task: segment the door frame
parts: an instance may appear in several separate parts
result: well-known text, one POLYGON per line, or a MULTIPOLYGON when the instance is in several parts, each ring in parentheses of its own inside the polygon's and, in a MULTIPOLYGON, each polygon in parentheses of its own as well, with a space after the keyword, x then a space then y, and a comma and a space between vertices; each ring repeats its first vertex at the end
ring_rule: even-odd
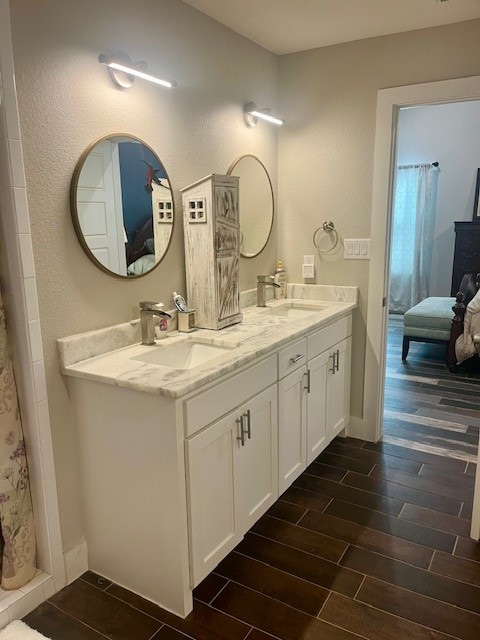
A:
MULTIPOLYGON (((461 78, 379 90, 377 96, 376 128, 374 154, 374 166, 372 195, 371 252, 369 275, 367 329, 365 359, 365 380, 370 381, 364 388, 363 435, 365 439, 376 441, 381 437, 383 430, 382 418, 383 414, 388 302, 390 242, 392 217, 392 195, 397 132, 398 112, 401 107, 448 103, 480 99, 480 76, 461 78)), ((480 470, 477 466, 477 490, 474 502, 474 515, 472 519, 472 537, 480 538, 480 470)))

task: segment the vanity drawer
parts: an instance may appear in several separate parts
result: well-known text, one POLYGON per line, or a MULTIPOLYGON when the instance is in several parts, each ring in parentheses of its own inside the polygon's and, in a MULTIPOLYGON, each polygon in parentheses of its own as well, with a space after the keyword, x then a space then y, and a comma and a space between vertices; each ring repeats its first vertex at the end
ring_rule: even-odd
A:
POLYGON ((308 358, 310 359, 320 354, 342 340, 351 335, 352 325, 352 317, 349 315, 320 330, 312 335, 308 337, 308 358))
POLYGON ((189 437, 215 420, 221 417, 277 381, 276 355, 272 355, 257 364, 200 394, 185 403, 185 427, 186 437, 189 437))
POLYGON ((278 378, 280 379, 306 364, 307 360, 307 339, 305 338, 299 341, 298 341, 278 353, 278 378))

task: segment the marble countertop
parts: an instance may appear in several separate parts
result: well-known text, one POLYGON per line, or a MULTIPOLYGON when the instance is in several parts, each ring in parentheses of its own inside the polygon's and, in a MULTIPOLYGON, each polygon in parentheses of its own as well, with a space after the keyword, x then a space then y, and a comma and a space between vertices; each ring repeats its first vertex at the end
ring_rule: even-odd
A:
POLYGON ((333 287, 310 285, 288 285, 286 300, 269 301, 267 306, 271 309, 292 302, 300 306, 307 305, 313 312, 304 318, 289 318, 270 314, 270 310, 252 306, 243 308, 243 322, 218 331, 202 329, 187 334, 174 331, 151 347, 139 344, 139 322, 135 321, 58 340, 61 374, 88 379, 144 392, 164 395, 176 399, 201 387, 263 356, 273 353, 284 345, 349 314, 357 305, 358 291, 356 287, 333 287), (190 369, 177 369, 143 362, 135 358, 151 354, 154 349, 165 349, 176 344, 190 340, 230 348, 223 353, 200 365, 190 369))

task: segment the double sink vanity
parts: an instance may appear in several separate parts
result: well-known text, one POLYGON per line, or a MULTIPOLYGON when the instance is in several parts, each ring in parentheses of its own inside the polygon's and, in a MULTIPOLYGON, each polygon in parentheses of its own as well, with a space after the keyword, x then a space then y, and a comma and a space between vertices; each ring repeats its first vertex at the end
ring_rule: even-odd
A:
POLYGON ((202 329, 185 335, 174 331, 152 346, 141 345, 138 321, 58 340, 61 370, 67 378, 76 423, 89 561, 89 568, 184 618, 192 609, 192 591, 239 542, 246 532, 348 423, 349 413, 352 310, 357 306, 357 288, 314 285, 288 285, 286 300, 269 301, 267 308, 243 307, 243 322, 218 331, 202 329))
MULTIPOLYGON (((189 334, 170 330, 178 325, 175 311, 168 332, 164 313, 154 303, 142 302, 141 320, 58 340, 61 371, 66 377, 75 421, 89 569, 183 617, 192 610, 192 591, 240 541, 244 535, 336 435, 348 425, 349 415, 352 310, 357 306, 358 288, 315 285, 288 285, 286 299, 264 303, 270 276, 258 276, 258 301, 254 290, 240 295, 240 259, 258 256, 268 244, 274 221, 273 187, 266 167, 258 157, 248 153, 235 160, 224 174, 210 174, 182 189, 186 293, 200 329, 189 334), (153 315, 163 314, 159 338, 153 345, 153 315)), ((79 160, 72 179, 70 193, 72 220, 77 237, 88 258, 108 276, 133 280, 157 270, 169 248, 177 218, 170 179, 161 160, 148 144, 125 133, 107 135, 89 145, 79 160)))

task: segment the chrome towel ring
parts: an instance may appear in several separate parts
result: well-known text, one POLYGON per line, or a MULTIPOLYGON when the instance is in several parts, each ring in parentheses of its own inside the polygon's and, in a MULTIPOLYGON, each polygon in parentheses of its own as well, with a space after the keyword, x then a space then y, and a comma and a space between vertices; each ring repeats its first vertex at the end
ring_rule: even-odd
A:
POLYGON ((334 251, 338 245, 339 239, 338 233, 333 222, 331 221, 325 221, 322 226, 315 231, 313 235, 313 243, 319 253, 330 253, 334 251), (321 231, 322 231, 332 236, 332 245, 328 249, 324 249, 320 248, 320 242, 316 235, 321 231))

